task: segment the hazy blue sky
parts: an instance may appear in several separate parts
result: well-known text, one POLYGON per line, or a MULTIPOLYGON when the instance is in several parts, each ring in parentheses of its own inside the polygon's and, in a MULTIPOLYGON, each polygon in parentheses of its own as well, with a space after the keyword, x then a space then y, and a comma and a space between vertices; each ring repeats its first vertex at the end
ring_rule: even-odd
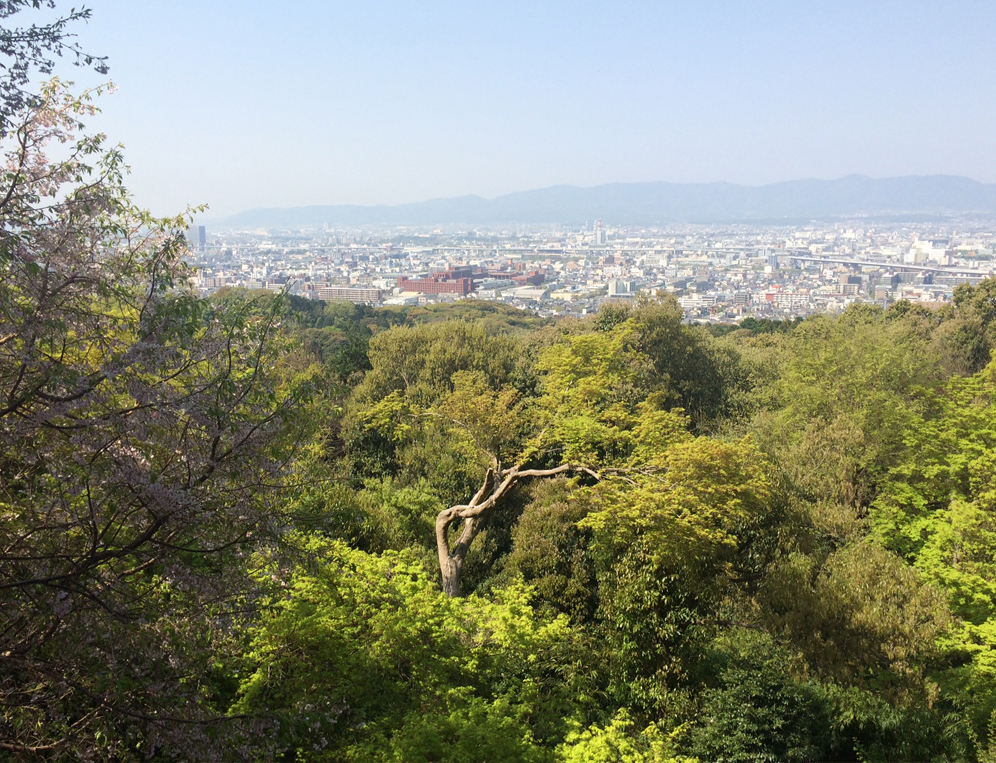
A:
POLYGON ((964 0, 733 2, 542 2, 287 0, 88 0, 95 17, 77 32, 85 49, 108 56, 118 93, 104 100, 100 128, 125 145, 137 199, 161 214, 205 201, 219 215, 254 207, 347 203, 396 203, 472 193, 489 196, 557 184, 591 185, 619 181, 728 181, 753 184, 808 177, 950 173, 996 182, 996 2, 964 0))

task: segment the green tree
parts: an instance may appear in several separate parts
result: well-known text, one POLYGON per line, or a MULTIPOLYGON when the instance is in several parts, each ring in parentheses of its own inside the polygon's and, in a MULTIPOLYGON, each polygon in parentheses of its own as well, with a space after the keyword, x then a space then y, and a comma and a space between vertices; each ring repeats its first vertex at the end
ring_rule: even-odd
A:
POLYGON ((952 378, 936 397, 932 411, 917 420, 907 431, 905 458, 893 468, 872 510, 873 535, 886 547, 902 555, 923 580, 945 592, 951 609, 957 618, 956 629, 937 644, 960 655, 948 669, 939 673, 936 678, 971 711, 976 730, 981 734, 996 705, 996 696, 992 689, 996 668, 996 525, 992 520, 996 505, 996 483, 993 478, 996 461, 996 418, 992 402, 996 393, 996 365, 992 364, 971 377, 952 378))
POLYGON ((579 525, 592 508, 590 491, 578 490, 572 479, 560 478, 534 483, 530 492, 530 499, 517 521, 512 534, 512 548, 505 562, 505 575, 513 580, 520 575, 524 581, 535 589, 536 601, 570 617, 573 623, 591 623, 594 619, 598 604, 598 590, 595 562, 592 550, 593 532, 579 525))
POLYGON ((712 634, 735 623, 737 591, 767 565, 763 543, 765 527, 776 523, 778 504, 769 476, 770 466, 751 441, 724 442, 678 433, 667 447, 655 447, 651 471, 633 470, 626 480, 606 482, 593 489, 599 506, 580 523, 594 531, 599 581, 599 618, 608 654, 612 697, 654 719, 666 719, 678 712, 672 705, 689 684, 712 634))
POLYGON ((279 722, 274 753, 292 753, 303 759, 350 760, 468 760, 485 754, 504 760, 549 760, 549 749, 564 736, 566 718, 573 714, 573 697, 585 691, 572 666, 571 635, 566 618, 539 618, 528 603, 528 592, 520 586, 508 587, 491 600, 476 596, 452 599, 439 591, 427 569, 410 551, 371 555, 336 542, 301 537, 306 563, 288 566, 275 556, 262 557, 258 571, 259 581, 271 589, 272 615, 252 626, 249 665, 233 713, 274 714, 279 722))
POLYGON ((829 722, 819 686, 805 678, 805 665, 787 650, 777 646, 767 634, 741 630, 721 636, 712 647, 721 666, 715 684, 702 691, 700 717, 690 734, 690 750, 704 761, 777 761, 838 759, 828 747, 829 722))
POLYGON ((649 380, 650 388, 663 396, 668 407, 678 407, 687 412, 694 426, 705 427, 727 413, 737 364, 736 356, 714 341, 704 329, 683 324, 683 311, 672 294, 656 299, 641 297, 631 313, 635 335, 635 347, 652 363, 653 373, 649 380))
POLYGON ((371 367, 348 400, 342 434, 348 471, 367 477, 388 475, 402 476, 409 482, 429 477, 433 483, 453 488, 449 494, 441 491, 440 496, 448 501, 465 492, 482 477, 477 458, 468 469, 462 463, 466 457, 465 449, 456 446, 456 453, 450 451, 442 401, 454 392, 457 379, 479 384, 494 392, 513 386, 520 360, 515 340, 505 334, 489 332, 483 325, 453 321, 413 326, 398 326, 378 334, 370 343, 368 358, 371 367), (455 376, 459 372, 471 373, 471 377, 455 376))
POLYGON ((856 305, 839 317, 818 316, 796 326, 783 352, 783 370, 776 384, 775 412, 760 415, 757 430, 762 443, 773 454, 806 499, 824 507, 836 505, 863 510, 874 496, 875 486, 902 451, 904 431, 925 403, 927 389, 941 376, 925 339, 903 321, 888 321, 881 310, 868 305, 856 305))
POLYGON ((625 710, 620 710, 606 726, 593 725, 585 729, 574 729, 558 749, 558 760, 568 763, 694 763, 695 759, 675 755, 675 733, 667 737, 652 725, 636 734, 634 728, 635 724, 625 710))

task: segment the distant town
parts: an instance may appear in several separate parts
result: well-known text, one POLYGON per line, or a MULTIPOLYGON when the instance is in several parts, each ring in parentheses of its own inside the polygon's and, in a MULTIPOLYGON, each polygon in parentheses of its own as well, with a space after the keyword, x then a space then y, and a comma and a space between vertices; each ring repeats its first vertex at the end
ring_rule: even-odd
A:
POLYGON ((373 305, 410 305, 467 300, 499 301, 545 316, 583 315, 597 310, 603 302, 633 300, 640 294, 673 293, 690 323, 735 323, 747 317, 787 319, 818 313, 837 313, 856 301, 886 305, 900 299, 937 306, 950 301, 958 284, 974 284, 994 274, 995 226, 978 222, 878 224, 838 223, 797 227, 735 225, 646 228, 617 227, 596 220, 576 229, 530 228, 495 230, 402 227, 378 230, 340 230, 326 226, 310 230, 214 231, 199 225, 188 230, 191 257, 197 268, 196 286, 205 296, 227 287, 284 291, 310 300, 342 300, 373 305))

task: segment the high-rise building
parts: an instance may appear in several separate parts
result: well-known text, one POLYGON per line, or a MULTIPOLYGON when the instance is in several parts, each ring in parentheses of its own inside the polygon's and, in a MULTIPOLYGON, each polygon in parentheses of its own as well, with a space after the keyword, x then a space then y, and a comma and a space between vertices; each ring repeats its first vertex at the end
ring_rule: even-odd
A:
POLYGON ((595 246, 601 246, 605 245, 605 233, 602 226, 602 221, 598 219, 595 230, 594 243, 595 246))
POLYGON ((193 250, 203 251, 206 247, 206 229, 204 225, 192 226, 188 228, 186 237, 188 242, 189 247, 193 250))

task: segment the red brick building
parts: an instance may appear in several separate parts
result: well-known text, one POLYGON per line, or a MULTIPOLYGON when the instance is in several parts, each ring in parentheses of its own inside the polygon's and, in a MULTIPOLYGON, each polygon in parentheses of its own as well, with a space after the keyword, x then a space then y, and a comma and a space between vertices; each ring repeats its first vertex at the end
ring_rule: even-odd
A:
POLYGON ((404 291, 426 294, 432 294, 451 293, 465 296, 473 292, 473 282, 471 278, 448 279, 445 274, 438 274, 426 278, 414 280, 402 278, 397 278, 397 286, 404 291))
POLYGON ((404 291, 432 294, 450 293, 465 296, 474 291, 476 281, 491 279, 508 280, 522 284, 541 285, 545 279, 545 275, 539 270, 526 271, 519 264, 514 271, 502 270, 480 270, 468 265, 450 267, 447 271, 430 273, 427 277, 416 279, 398 278, 396 285, 404 291))

